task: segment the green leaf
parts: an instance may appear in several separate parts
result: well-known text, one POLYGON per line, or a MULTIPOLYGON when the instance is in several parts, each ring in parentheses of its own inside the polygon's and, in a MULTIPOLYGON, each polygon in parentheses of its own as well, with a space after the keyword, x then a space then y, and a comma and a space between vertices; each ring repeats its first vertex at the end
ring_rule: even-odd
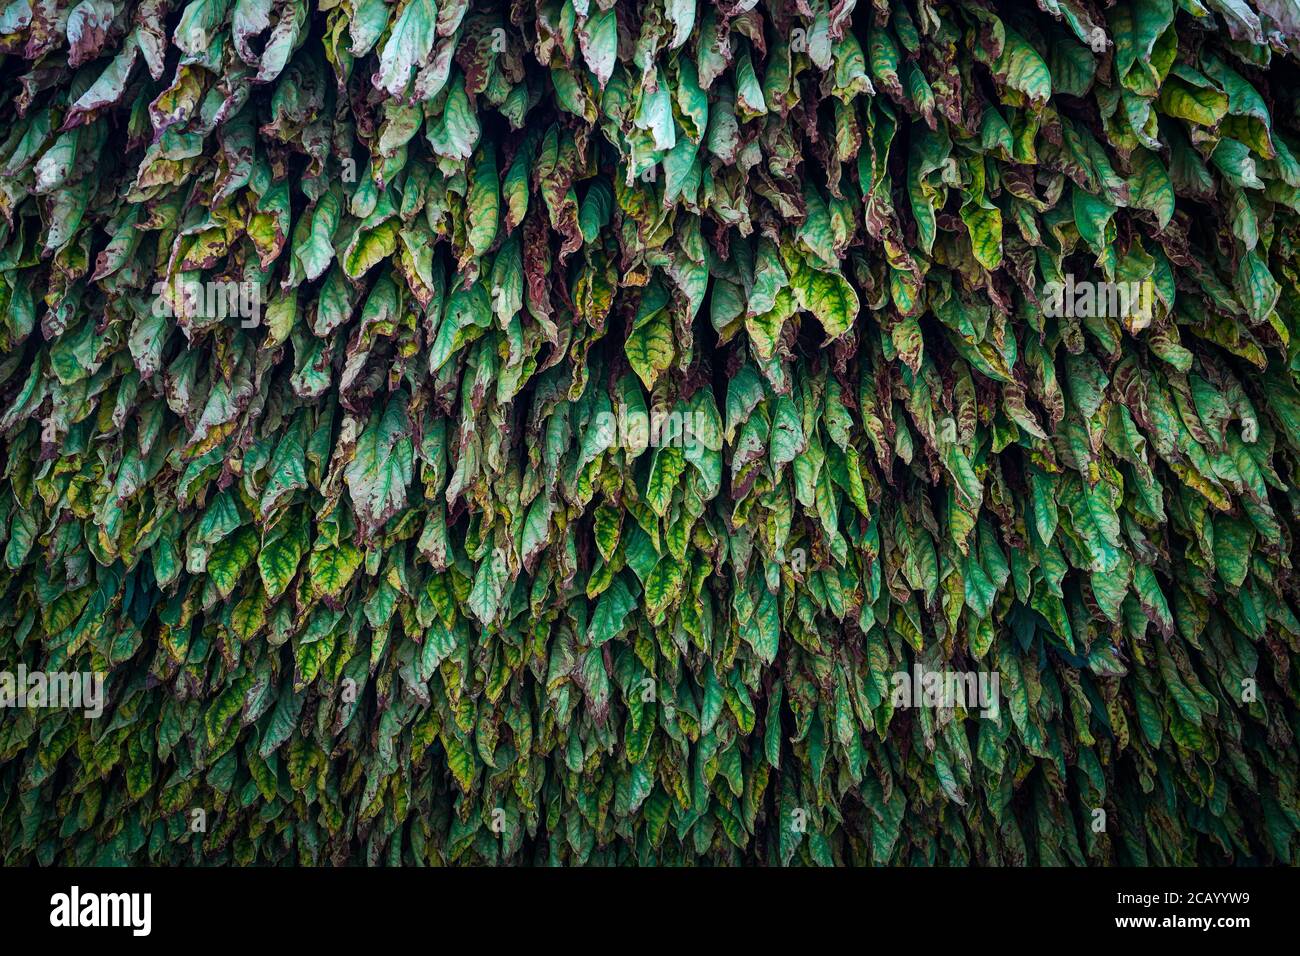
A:
POLYGON ((375 413, 357 440, 355 453, 345 472, 345 478, 357 518, 364 529, 377 529, 405 506, 408 486, 413 477, 413 449, 405 394, 398 393, 387 402, 383 414, 375 413))

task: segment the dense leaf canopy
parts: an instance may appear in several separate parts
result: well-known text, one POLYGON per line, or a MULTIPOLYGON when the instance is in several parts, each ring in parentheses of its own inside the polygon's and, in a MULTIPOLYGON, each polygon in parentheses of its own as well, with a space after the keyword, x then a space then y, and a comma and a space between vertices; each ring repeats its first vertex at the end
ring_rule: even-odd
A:
POLYGON ((1 698, 34 673, 104 674, 103 715, 28 703, 0 711, 0 859, 8 863, 261 863, 1180 864, 1300 862, 1300 593, 1292 564, 1300 502, 1300 12, 1291 0, 631 0, 0 0, 0 640, 1 698), (901 701, 897 688, 922 670, 991 682, 993 700, 901 701), (664 418, 688 424, 687 441, 642 425, 664 418))

